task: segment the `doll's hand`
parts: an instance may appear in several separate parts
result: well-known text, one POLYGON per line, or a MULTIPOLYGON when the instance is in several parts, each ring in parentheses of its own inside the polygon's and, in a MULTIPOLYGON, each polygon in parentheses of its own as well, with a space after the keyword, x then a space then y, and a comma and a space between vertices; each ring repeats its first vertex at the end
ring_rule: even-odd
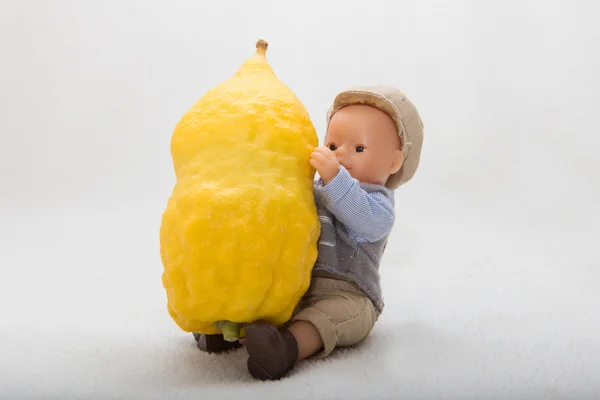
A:
POLYGON ((312 153, 310 162, 313 167, 318 171, 324 183, 327 184, 332 180, 333 180, 339 171, 339 167, 340 165, 335 155, 329 148, 324 146, 320 146, 315 149, 312 153))

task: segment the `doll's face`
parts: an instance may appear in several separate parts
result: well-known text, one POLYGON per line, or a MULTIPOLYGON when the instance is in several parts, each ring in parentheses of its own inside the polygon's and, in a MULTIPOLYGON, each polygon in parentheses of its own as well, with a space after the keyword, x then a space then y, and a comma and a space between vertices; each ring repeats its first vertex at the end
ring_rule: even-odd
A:
POLYGON ((340 164, 346 168, 352 177, 361 182, 384 185, 390 175, 396 172, 401 168, 403 160, 400 141, 394 121, 384 112, 376 108, 365 105, 352 105, 343 108, 335 113, 330 121, 325 140, 325 144, 336 156, 340 164))

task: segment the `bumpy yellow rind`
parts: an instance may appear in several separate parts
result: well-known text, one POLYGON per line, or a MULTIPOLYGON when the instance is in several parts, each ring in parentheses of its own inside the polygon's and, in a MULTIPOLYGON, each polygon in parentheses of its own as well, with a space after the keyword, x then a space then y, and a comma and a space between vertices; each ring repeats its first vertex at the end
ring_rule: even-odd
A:
POLYGON ((320 227, 313 198, 313 180, 315 172, 309 162, 311 152, 318 143, 317 134, 305 108, 293 92, 275 76, 265 57, 266 42, 258 41, 256 54, 245 61, 234 76, 210 90, 196 102, 177 124, 172 135, 171 152, 177 181, 162 217, 160 232, 160 249, 164 270, 162 281, 167 294, 169 314, 183 331, 209 334, 220 333, 214 324, 221 320, 245 323, 265 319, 279 326, 286 322, 309 285, 311 273, 317 254, 317 242, 320 227))

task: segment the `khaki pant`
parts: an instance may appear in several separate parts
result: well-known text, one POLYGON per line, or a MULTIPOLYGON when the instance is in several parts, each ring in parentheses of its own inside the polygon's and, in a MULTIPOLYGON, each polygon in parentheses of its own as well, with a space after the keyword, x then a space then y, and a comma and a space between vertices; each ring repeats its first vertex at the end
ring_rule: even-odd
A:
POLYGON ((335 347, 351 346, 362 342, 371 332, 378 317, 376 310, 372 302, 356 285, 342 280, 320 277, 313 277, 309 289, 296 308, 289 323, 300 320, 312 323, 319 332, 324 344, 324 349, 313 357, 327 357, 335 347))

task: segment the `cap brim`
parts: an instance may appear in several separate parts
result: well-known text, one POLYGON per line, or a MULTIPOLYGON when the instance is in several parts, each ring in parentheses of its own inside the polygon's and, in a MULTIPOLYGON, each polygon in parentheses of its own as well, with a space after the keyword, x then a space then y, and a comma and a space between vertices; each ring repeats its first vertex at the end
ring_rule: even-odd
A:
POLYGON ((385 112, 390 116, 397 126, 398 132, 403 144, 405 143, 405 132, 400 114, 394 104, 385 97, 379 94, 370 91, 354 90, 348 90, 339 94, 334 100, 333 105, 328 114, 328 120, 336 112, 345 107, 353 105, 368 105, 379 109, 385 112))

